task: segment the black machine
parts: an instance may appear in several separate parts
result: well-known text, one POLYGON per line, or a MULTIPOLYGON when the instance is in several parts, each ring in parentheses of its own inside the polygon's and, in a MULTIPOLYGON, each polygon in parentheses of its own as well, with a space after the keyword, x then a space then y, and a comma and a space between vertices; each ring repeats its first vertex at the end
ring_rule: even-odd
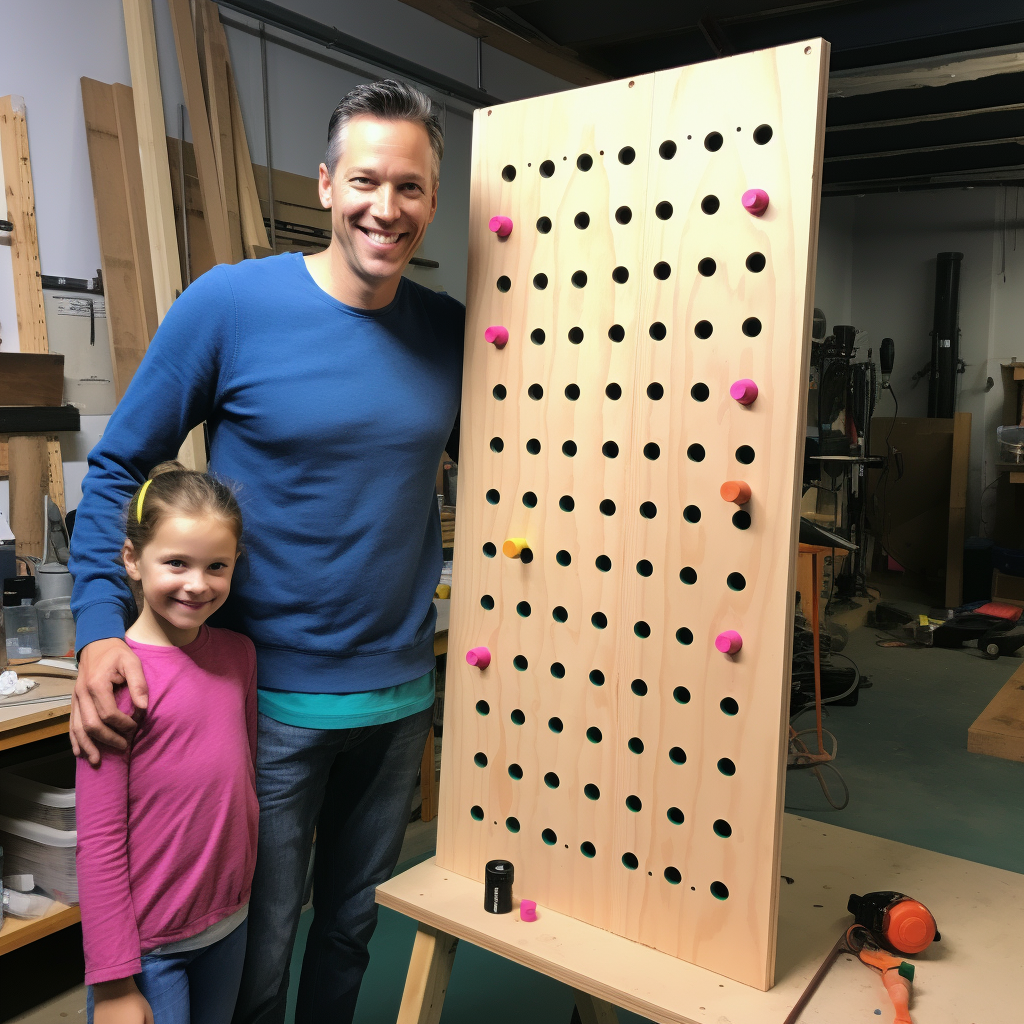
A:
POLYGON ((928 417, 949 418, 954 417, 956 398, 956 375, 963 370, 959 354, 959 307, 960 269, 964 254, 959 252, 944 252, 936 255, 936 279, 931 365, 929 377, 928 417))

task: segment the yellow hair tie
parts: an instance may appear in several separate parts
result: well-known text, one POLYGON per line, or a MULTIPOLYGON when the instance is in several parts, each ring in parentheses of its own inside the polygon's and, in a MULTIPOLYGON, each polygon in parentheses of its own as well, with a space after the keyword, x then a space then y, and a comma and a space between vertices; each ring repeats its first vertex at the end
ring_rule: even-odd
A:
POLYGON ((143 503, 148 488, 152 482, 152 479, 147 479, 141 487, 137 501, 136 510, 137 521, 141 524, 141 520, 143 509, 143 503))

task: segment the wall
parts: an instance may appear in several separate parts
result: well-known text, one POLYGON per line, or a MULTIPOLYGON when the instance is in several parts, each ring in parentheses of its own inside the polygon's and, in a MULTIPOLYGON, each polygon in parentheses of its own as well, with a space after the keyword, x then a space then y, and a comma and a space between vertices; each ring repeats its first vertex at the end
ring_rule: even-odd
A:
MULTIPOLYGON (((0 0, 0 14, 6 43, 0 65, 0 95, 19 94, 26 100, 42 273, 87 278, 95 276, 100 261, 79 80, 82 75, 106 82, 131 83, 121 0, 90 0, 86 3, 63 0, 0 0)), ((270 43, 267 48, 273 164, 276 168, 313 176, 322 157, 329 115, 342 95, 367 77, 343 71, 270 43)), ((284 0, 284 5, 475 87, 476 83, 476 40, 394 0, 356 3, 351 0, 284 0)), ((420 282, 465 298, 471 122, 466 104, 447 102, 447 142, 437 216, 420 254, 439 261, 441 269, 412 271, 420 282)), ((265 163, 265 141, 259 40, 229 27, 227 33, 253 160, 265 163)), ((503 101, 566 88, 566 83, 498 51, 483 46, 483 87, 503 101)), ((153 0, 167 133, 177 136, 182 95, 167 0, 153 0)), ((102 433, 106 417, 84 417, 82 433, 62 435, 68 506, 77 506, 87 453, 102 433)), ((17 350, 17 328, 9 248, 0 245, 0 336, 5 351, 17 350)), ((8 483, 0 479, 0 514, 8 514, 8 483)), ((251 25, 255 23, 225 10, 225 16, 251 25)))

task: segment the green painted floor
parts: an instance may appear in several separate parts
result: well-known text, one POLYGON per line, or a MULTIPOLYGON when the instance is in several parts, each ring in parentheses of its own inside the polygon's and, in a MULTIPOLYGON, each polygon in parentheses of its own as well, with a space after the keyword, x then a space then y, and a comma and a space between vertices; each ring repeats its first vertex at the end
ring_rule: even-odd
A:
MULTIPOLYGON (((1024 873, 1024 765, 966 752, 967 728, 1021 663, 1017 657, 988 661, 973 650, 877 648, 878 631, 867 627, 854 631, 845 651, 874 685, 860 693, 859 706, 830 708, 826 723, 839 742, 837 765, 852 791, 849 806, 841 812, 830 809, 810 772, 788 774, 787 808, 800 814, 871 834, 1024 873)), ((522 1024, 570 1024, 572 996, 567 987, 464 942, 460 945, 442 1016, 442 1024, 522 1024)), ((393 911, 382 910, 356 1015, 356 1024, 395 1024, 416 924, 393 911)), ((289 1024, 293 1021, 295 990, 311 912, 304 915, 294 954, 289 1024)), ((621 1024, 642 1024, 644 1018, 619 1010, 621 1024)), ((813 725, 813 713, 800 720, 801 729, 813 725)))

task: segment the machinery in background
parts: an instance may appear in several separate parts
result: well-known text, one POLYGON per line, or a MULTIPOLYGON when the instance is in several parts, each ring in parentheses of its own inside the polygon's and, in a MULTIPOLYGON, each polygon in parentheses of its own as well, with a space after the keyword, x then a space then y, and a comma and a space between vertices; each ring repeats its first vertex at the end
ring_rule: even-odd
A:
POLYGON ((961 252, 937 253, 935 298, 933 328, 931 332, 932 348, 928 397, 928 418, 952 418, 956 410, 956 375, 965 371, 959 355, 959 311, 960 269, 963 256, 961 252))

